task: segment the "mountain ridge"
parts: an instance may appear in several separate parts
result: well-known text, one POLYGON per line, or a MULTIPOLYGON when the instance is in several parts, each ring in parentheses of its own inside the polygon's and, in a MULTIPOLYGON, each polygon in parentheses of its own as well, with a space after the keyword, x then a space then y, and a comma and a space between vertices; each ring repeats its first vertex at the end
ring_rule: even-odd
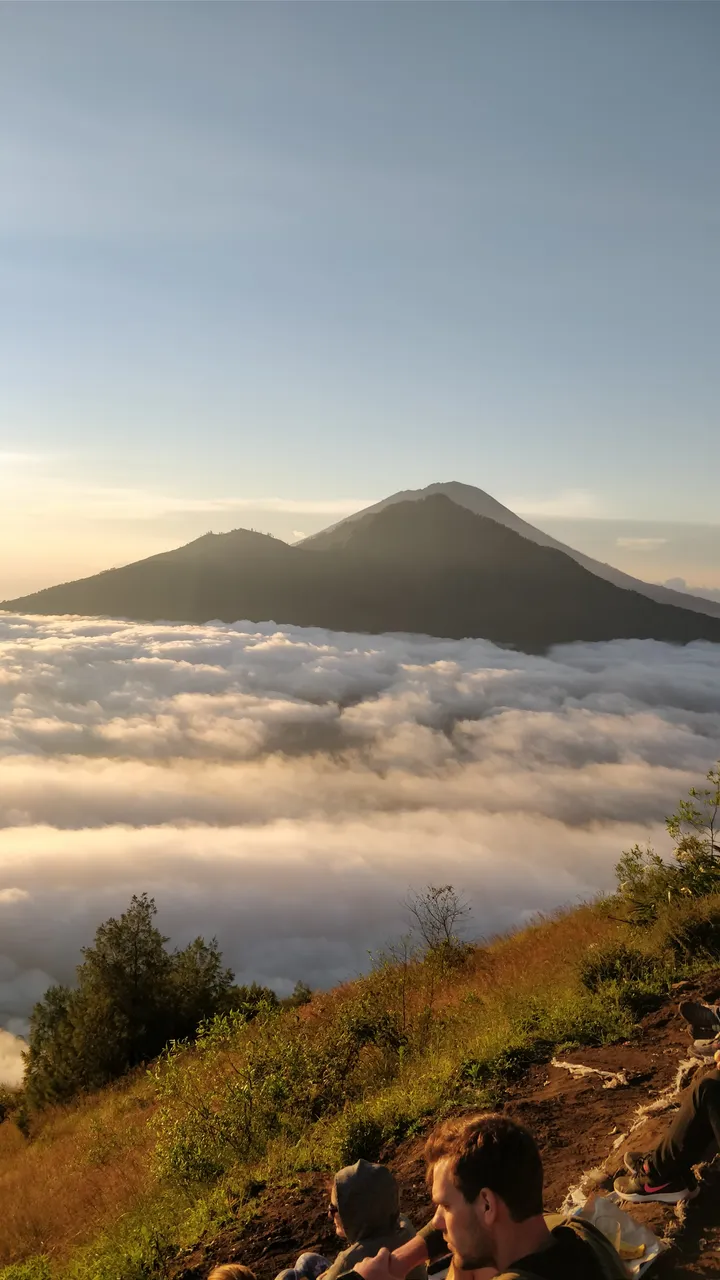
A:
POLYGON ((481 638, 534 653, 557 643, 628 638, 655 639, 683 643, 698 639, 720 643, 720 620, 690 610, 664 605, 598 578, 562 551, 540 545, 487 516, 478 515, 437 492, 420 500, 397 502, 326 531, 324 544, 309 548, 245 530, 204 536, 184 546, 132 564, 3 603, 3 608, 23 612, 102 615, 154 622, 272 621, 280 625, 314 626, 344 632, 425 634, 453 638, 481 638))
POLYGON ((623 589, 636 591, 658 602, 720 618, 720 602, 698 594, 692 595, 665 585, 649 583, 636 578, 613 566, 597 560, 565 544, 526 521, 482 489, 457 481, 433 483, 421 489, 399 491, 305 539, 299 544, 310 549, 319 549, 328 535, 370 513, 376 513, 397 502, 421 500, 425 496, 442 493, 456 503, 505 525, 536 544, 562 551, 595 575, 623 589))

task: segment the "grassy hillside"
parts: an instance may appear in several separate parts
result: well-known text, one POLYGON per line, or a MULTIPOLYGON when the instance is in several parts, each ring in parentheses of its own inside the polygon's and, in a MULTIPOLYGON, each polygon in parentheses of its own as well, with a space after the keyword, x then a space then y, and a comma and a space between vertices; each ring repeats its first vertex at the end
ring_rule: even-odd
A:
POLYGON ((547 1062, 558 1045, 599 1044, 632 1036, 635 1021, 678 976, 717 957, 720 911, 715 898, 688 907, 642 932, 616 918, 618 908, 602 903, 580 907, 488 944, 421 960, 379 956, 369 976, 316 998, 300 1009, 265 1012, 249 1025, 218 1018, 194 1049, 176 1048, 150 1069, 79 1103, 38 1113, 25 1137, 11 1117, 0 1126, 0 1280, 133 1280, 165 1274, 173 1256, 228 1224, 250 1220, 259 1188, 277 1187, 284 1196, 307 1171, 329 1171, 363 1155, 374 1158, 402 1139, 422 1131, 434 1118, 464 1106, 493 1106, 533 1062, 547 1062))

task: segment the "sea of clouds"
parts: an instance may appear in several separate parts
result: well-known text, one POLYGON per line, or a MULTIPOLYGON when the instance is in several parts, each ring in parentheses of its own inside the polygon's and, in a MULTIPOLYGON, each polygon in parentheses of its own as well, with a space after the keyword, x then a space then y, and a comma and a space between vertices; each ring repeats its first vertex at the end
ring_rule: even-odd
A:
POLYGON ((298 978, 324 987, 366 968, 369 952, 406 929, 403 901, 410 887, 450 882, 465 892, 473 906, 472 932, 482 936, 562 903, 577 901, 611 885, 617 855, 638 838, 667 848, 662 818, 720 755, 720 646, 699 643, 683 648, 639 640, 557 647, 546 657, 529 657, 482 642, 345 634, 264 624, 148 625, 96 619, 23 617, 4 613, 0 626, 0 1079, 19 1079, 21 1042, 30 1010, 50 982, 71 980, 80 951, 102 919, 122 911, 135 891, 156 896, 160 927, 180 946, 199 933, 216 937, 239 979, 266 982, 286 994, 298 978))

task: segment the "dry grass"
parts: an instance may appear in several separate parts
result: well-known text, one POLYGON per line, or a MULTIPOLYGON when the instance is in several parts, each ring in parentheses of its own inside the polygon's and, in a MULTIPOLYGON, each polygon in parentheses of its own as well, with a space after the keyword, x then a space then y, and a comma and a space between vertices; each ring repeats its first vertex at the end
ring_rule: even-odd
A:
POLYGON ((59 1258, 67 1256, 75 1247, 108 1226, 147 1192, 152 1176, 148 1157, 152 1147, 152 1136, 147 1124, 150 1095, 144 1082, 87 1099, 70 1108, 51 1109, 44 1116, 32 1141, 27 1141, 11 1121, 0 1126, 0 1266, 38 1253, 59 1258))
POLYGON ((535 923, 479 948, 474 955, 464 990, 474 990, 481 994, 500 989, 526 991, 544 987, 573 972, 579 958, 589 946, 607 942, 616 937, 626 938, 627 929, 601 913, 594 906, 582 906, 573 911, 539 919, 535 923))

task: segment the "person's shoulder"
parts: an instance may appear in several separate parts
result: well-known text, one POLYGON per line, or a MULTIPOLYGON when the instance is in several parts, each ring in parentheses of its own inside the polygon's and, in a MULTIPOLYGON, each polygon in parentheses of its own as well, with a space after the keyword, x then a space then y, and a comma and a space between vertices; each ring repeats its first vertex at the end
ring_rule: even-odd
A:
POLYGON ((611 1242, 595 1224, 578 1217, 570 1217, 551 1231, 554 1239, 574 1237, 575 1247, 583 1250, 588 1259, 593 1258, 594 1268, 600 1280, 626 1280, 627 1270, 617 1251, 611 1242))
POLYGON ((362 1250, 358 1250, 357 1245, 350 1245, 338 1255, 326 1272, 324 1273, 323 1280, 339 1280, 340 1276, 344 1277, 352 1272, 354 1265, 363 1257, 362 1250))
POLYGON ((597 1228, 581 1219, 557 1219, 551 1230, 551 1245, 540 1252, 524 1257, 498 1276, 495 1280, 576 1280, 581 1271, 584 1280, 626 1280, 627 1272, 616 1250, 597 1228))
POLYGON ((367 1251, 361 1242, 355 1242, 344 1249, 338 1256, 333 1264, 331 1269, 335 1276, 344 1275, 352 1270, 355 1263, 368 1256, 367 1251))

